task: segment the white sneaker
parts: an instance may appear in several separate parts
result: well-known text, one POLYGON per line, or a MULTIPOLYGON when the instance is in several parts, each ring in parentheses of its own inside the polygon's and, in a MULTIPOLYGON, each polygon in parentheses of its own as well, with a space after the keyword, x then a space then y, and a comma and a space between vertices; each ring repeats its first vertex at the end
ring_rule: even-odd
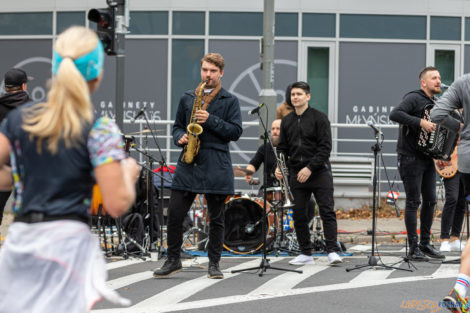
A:
POLYGON ((442 241, 439 249, 440 252, 450 252, 451 250, 451 246, 448 240, 444 240, 446 241, 442 241))
POLYGON ((313 257, 314 256, 309 256, 301 254, 299 254, 299 255, 290 261, 289 260, 289 264, 294 265, 302 265, 311 264, 315 264, 313 257))
POLYGON ((328 264, 331 265, 339 264, 343 262, 340 256, 335 252, 332 252, 328 254, 328 264))
POLYGON ((459 251, 463 250, 464 246, 458 238, 457 240, 450 242, 449 246, 450 250, 448 251, 459 251))

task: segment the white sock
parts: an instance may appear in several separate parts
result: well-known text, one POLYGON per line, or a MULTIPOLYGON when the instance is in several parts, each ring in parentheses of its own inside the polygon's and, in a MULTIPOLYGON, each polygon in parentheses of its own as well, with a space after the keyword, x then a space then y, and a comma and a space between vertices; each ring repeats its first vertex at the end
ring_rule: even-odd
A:
POLYGON ((454 287, 455 290, 459 293, 462 298, 465 298, 467 293, 468 288, 470 283, 470 277, 464 274, 460 273, 459 273, 457 277, 456 283, 454 287))

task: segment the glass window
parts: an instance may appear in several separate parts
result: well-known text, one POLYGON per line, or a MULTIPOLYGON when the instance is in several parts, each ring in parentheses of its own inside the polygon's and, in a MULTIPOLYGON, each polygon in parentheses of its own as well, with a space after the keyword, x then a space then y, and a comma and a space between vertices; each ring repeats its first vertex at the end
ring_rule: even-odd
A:
POLYGON ((399 39, 426 39, 426 16, 420 16, 377 15, 348 14, 341 14, 340 19, 340 36, 348 38, 376 38, 399 39))
POLYGON ((64 30, 73 25, 85 26, 85 12, 57 12, 57 26, 56 33, 59 34, 63 32, 64 30))
POLYGON ((173 26, 172 33, 179 35, 204 35, 205 31, 205 12, 173 12, 173 26))
POLYGON ((336 32, 335 23, 335 14, 324 14, 304 13, 302 16, 302 35, 306 37, 335 37, 335 30, 336 32))
POLYGON ((313 107, 328 115, 328 109, 329 77, 329 47, 309 47, 308 50, 307 81, 311 89, 311 99, 308 103, 313 107))
POLYGON ((461 17, 442 17, 432 16, 431 19, 431 26, 430 39, 437 40, 461 40, 461 17))
POLYGON ((244 36, 262 36, 263 20, 263 14, 256 12, 210 12, 210 24, 209 29, 210 35, 221 35, 244 36))
POLYGON ((447 85, 451 85, 455 78, 455 50, 439 50, 435 49, 435 58, 434 62, 436 68, 438 69, 441 76, 441 82, 447 85))
POLYGON ((135 11, 130 13, 130 26, 129 28, 130 34, 143 34, 164 35, 168 34, 168 12, 164 11, 135 11))
POLYGON ((174 119, 177 111, 179 100, 182 94, 186 91, 191 89, 195 89, 201 80, 200 71, 200 61, 204 55, 204 40, 194 39, 172 39, 172 78, 171 104, 172 102, 171 118, 174 119))
POLYGON ((0 13, 0 35, 52 35, 52 12, 36 12, 34 13, 0 13))
POLYGON ((465 20, 465 39, 466 41, 470 41, 470 17, 466 17, 465 20))
POLYGON ((298 36, 298 14, 296 13, 276 13, 275 16, 275 36, 298 36))

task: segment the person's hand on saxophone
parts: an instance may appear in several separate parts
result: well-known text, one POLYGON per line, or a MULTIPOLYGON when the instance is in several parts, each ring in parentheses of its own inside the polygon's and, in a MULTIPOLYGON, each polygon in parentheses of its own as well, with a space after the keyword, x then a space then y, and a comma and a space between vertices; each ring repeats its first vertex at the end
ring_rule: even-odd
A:
POLYGON ((198 124, 202 124, 205 123, 209 116, 209 113, 205 110, 197 110, 195 113, 195 117, 197 118, 197 122, 198 124))

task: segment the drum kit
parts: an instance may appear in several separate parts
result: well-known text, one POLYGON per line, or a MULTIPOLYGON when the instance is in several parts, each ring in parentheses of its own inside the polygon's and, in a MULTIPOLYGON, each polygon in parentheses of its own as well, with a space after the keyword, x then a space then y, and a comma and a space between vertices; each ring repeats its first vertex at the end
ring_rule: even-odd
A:
MULTIPOLYGON (((252 194, 237 193, 226 198, 225 205, 225 231, 223 247, 232 254, 248 255, 260 252, 266 242, 267 250, 272 250, 277 254, 281 251, 286 251, 295 254, 299 253, 297 241, 293 225, 292 208, 283 208, 284 200, 284 195, 281 187, 271 187, 266 189, 266 209, 263 205, 263 198, 252 194), (263 218, 266 226, 263 234, 263 218)), ((207 211, 207 205, 203 195, 198 195, 193 203, 189 214, 193 222, 193 226, 183 234, 183 249, 188 250, 192 249, 207 250, 208 232, 209 223, 207 211)), ((238 176, 253 175, 242 168, 234 168, 234 174, 238 176)), ((259 181, 253 180, 249 185, 257 185, 259 181)))

